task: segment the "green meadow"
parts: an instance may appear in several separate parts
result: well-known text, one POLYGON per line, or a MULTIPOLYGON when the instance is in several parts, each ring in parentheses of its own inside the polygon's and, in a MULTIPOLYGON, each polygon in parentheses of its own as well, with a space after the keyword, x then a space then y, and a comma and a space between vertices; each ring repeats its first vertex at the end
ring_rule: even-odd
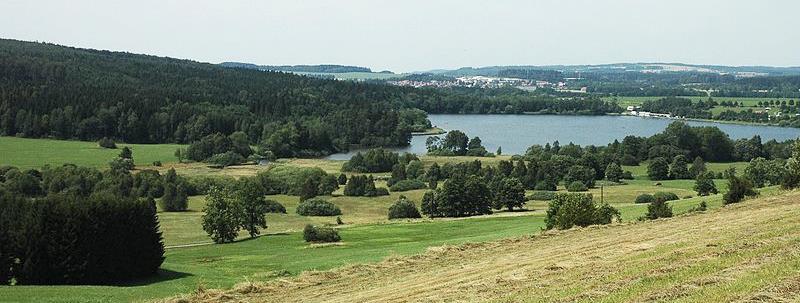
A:
POLYGON ((174 153, 176 149, 186 145, 170 144, 117 144, 118 149, 108 149, 98 146, 97 142, 42 139, 34 139, 10 137, 0 137, 0 165, 11 165, 23 168, 38 168, 44 165, 58 165, 70 163, 81 166, 98 167, 107 167, 109 161, 118 155, 122 147, 127 146, 132 150, 137 165, 151 165, 155 160, 164 163, 177 162, 174 153))

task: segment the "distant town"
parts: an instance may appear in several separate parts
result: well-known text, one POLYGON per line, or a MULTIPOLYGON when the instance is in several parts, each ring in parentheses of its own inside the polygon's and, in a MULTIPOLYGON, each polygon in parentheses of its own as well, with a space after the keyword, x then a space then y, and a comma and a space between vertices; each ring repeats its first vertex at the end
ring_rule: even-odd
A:
POLYGON ((417 88, 426 87, 446 88, 451 87, 490 88, 514 87, 531 91, 542 88, 547 88, 562 92, 587 93, 587 88, 583 87, 576 89, 570 88, 566 82, 552 82, 541 80, 535 80, 515 78, 480 76, 464 76, 455 78, 452 80, 428 80, 424 81, 416 80, 399 80, 387 81, 389 84, 399 86, 408 86, 417 88))

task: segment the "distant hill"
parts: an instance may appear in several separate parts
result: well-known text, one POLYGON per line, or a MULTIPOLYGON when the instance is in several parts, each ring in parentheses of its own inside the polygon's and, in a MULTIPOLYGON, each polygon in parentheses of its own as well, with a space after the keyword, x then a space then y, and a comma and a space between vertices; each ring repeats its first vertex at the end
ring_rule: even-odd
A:
POLYGON ((258 65, 249 63, 231 62, 224 62, 219 65, 226 67, 254 69, 265 71, 279 71, 305 73, 350 73, 354 72, 371 73, 371 69, 364 67, 340 65, 282 65, 278 66, 270 65, 258 65))
POLYGON ((539 66, 531 65, 507 66, 465 67, 452 70, 432 70, 427 73, 442 74, 453 76, 502 76, 503 71, 556 71, 566 73, 588 72, 603 73, 636 72, 649 73, 694 72, 724 74, 729 74, 743 77, 756 76, 775 76, 800 75, 800 67, 742 66, 697 65, 678 63, 618 63, 616 64, 584 65, 543 65, 539 66))

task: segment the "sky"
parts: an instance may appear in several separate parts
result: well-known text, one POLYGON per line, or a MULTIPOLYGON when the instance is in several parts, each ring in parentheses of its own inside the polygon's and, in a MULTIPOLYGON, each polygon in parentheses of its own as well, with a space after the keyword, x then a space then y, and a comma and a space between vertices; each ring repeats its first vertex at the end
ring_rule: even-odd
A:
POLYGON ((272 1, 208 0, 68 1, 0 0, 0 38, 48 42, 78 47, 124 51, 216 63, 234 61, 266 65, 333 64, 365 66, 377 70, 404 72, 472 66, 515 65, 597 64, 628 62, 677 62, 695 64, 800 66, 800 0, 733 1, 711 0, 536 0, 526 1, 506 0, 484 1, 390 0, 272 1))

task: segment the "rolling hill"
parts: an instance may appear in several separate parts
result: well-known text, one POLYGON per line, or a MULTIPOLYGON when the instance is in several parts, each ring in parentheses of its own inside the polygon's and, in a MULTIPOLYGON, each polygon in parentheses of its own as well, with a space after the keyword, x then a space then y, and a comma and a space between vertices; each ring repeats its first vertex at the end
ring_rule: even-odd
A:
POLYGON ((779 196, 756 199, 704 213, 693 213, 674 218, 544 233, 534 236, 483 243, 438 247, 418 256, 390 258, 375 265, 354 265, 331 271, 306 273, 296 278, 281 279, 265 283, 250 282, 241 284, 230 290, 200 290, 191 296, 178 298, 174 302, 404 302, 437 301, 502 302, 649 302, 653 301, 704 302, 756 301, 763 302, 795 302, 800 298, 800 192, 791 192, 779 196))

